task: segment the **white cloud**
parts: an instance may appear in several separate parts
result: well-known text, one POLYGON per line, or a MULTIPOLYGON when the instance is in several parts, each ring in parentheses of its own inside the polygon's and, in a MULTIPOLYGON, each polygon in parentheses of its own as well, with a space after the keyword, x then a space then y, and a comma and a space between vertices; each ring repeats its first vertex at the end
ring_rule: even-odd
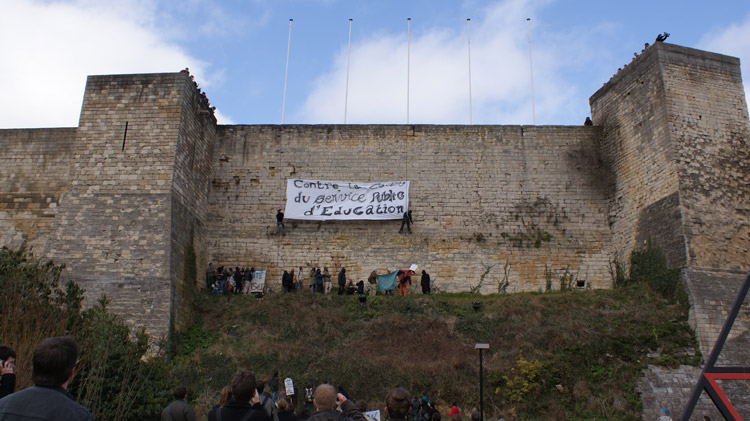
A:
POLYGON ((721 29, 714 31, 703 36, 700 41, 697 48, 720 53, 740 58, 741 64, 741 71, 744 80, 745 96, 747 103, 750 93, 750 60, 750 13, 741 21, 733 24, 721 29))
POLYGON ((5 81, 5 98, 15 98, 12 102, 4 101, 0 103, 0 127, 30 127, 77 126, 86 75, 134 73, 173 72, 189 67, 203 87, 211 86, 214 76, 207 74, 207 65, 183 51, 178 45, 170 41, 154 26, 155 14, 151 2, 134 0, 100 1, 84 0, 64 2, 43 2, 28 0, 18 0, 4 4, 0 20, 0 39, 4 40, 0 49, 3 63, 0 67, 0 80, 5 81))
MULTIPOLYGON (((530 124, 532 119, 527 30, 526 19, 540 4, 524 0, 507 0, 488 6, 482 17, 471 21, 471 71, 472 121, 476 124, 530 124)), ((432 28, 411 39, 410 97, 410 123, 465 124, 469 122, 469 95, 467 29, 465 21, 458 21, 455 28, 432 28)), ((406 123, 407 45, 406 33, 373 35, 362 41, 352 43, 347 118, 347 123, 406 123)), ((570 120, 570 113, 580 116, 581 122, 588 113, 588 103, 571 106, 570 102, 581 97, 572 86, 564 81, 560 71, 577 51, 585 49, 586 36, 572 33, 562 37, 566 42, 548 42, 543 46, 533 46, 535 103, 537 124, 555 124, 570 120)), ((335 58, 330 71, 318 78, 304 104, 294 119, 304 122, 319 123, 343 123, 346 80, 346 45, 335 58)), ((413 20, 412 31, 420 23, 413 20)))

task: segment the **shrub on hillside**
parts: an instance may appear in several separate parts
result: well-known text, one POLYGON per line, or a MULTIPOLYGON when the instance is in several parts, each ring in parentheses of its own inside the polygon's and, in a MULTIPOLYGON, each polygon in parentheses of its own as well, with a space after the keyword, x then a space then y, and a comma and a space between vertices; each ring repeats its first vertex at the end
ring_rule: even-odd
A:
POLYGON ((63 268, 51 262, 43 262, 34 258, 22 249, 13 250, 3 247, 0 253, 0 339, 18 353, 17 378, 17 390, 31 385, 31 359, 33 351, 42 340, 50 336, 70 335, 76 338, 81 354, 76 376, 69 390, 79 403, 90 409, 96 419, 118 420, 157 419, 161 409, 168 402, 170 385, 166 383, 168 373, 164 362, 157 357, 145 362, 143 358, 148 348, 148 339, 143 330, 133 335, 120 318, 108 312, 106 298, 102 297, 96 305, 86 311, 81 311, 84 291, 70 280, 61 288, 60 277, 63 268))

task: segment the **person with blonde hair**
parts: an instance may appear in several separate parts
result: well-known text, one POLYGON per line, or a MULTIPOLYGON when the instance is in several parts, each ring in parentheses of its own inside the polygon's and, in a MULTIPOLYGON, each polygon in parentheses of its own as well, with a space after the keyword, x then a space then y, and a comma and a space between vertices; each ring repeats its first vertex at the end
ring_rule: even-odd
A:
POLYGON ((359 410, 356 404, 348 399, 341 393, 337 393, 332 385, 325 383, 320 385, 316 388, 314 393, 313 402, 317 412, 308 419, 311 421, 367 421, 363 414, 359 410), (341 412, 336 411, 337 406, 341 408, 341 412))

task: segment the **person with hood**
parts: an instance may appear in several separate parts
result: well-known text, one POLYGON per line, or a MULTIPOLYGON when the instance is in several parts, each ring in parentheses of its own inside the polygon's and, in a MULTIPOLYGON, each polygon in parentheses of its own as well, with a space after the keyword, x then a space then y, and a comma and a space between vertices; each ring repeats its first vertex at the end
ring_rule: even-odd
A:
POLYGON ((428 295, 430 294, 430 275, 423 268, 422 272, 421 281, 421 285, 423 294, 428 295))
POLYGON ((338 295, 342 295, 344 293, 347 280, 346 281, 346 276, 345 269, 343 266, 342 268, 338 275, 338 282, 339 288, 338 295))

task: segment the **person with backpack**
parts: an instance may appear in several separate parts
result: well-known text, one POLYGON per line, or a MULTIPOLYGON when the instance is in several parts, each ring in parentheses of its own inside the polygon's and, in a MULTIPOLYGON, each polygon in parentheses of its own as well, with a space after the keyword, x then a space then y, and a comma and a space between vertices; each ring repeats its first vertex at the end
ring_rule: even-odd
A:
POLYGON ((269 395, 265 391, 265 382, 261 380, 257 380, 256 387, 259 398, 260 403, 263 408, 272 421, 279 421, 278 415, 278 411, 276 407, 274 399, 269 395))

